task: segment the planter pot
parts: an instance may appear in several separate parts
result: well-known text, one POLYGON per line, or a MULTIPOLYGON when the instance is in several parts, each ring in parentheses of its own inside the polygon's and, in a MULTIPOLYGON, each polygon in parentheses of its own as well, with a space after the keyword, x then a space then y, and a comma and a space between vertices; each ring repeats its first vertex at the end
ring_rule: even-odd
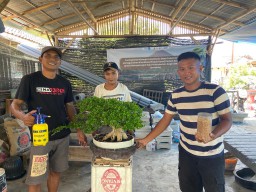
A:
POLYGON ((105 142, 97 141, 97 140, 93 138, 93 141, 94 145, 100 148, 107 149, 121 149, 130 147, 134 145, 134 138, 133 138, 130 140, 119 142, 105 142))
POLYGON ((225 158, 225 171, 229 172, 233 172, 235 169, 238 159, 229 152, 225 152, 224 156, 225 158))
MULTIPOLYGON (((128 159, 135 153, 137 146, 136 148, 136 144, 130 145, 129 147, 123 148, 119 148, 115 146, 115 149, 111 149, 103 148, 96 146, 93 141, 91 141, 90 146, 90 148, 94 156, 94 157, 98 157, 110 159, 114 160, 123 159, 128 159)), ((117 143, 113 145, 118 145, 123 142, 114 142, 117 143)), ((108 143, 106 142, 101 142, 104 143, 108 143)))
POLYGON ((235 181, 239 183, 239 184, 245 188, 253 190, 256 190, 256 184, 255 180, 251 180, 255 175, 255 173, 249 168, 243 168, 239 170, 236 170, 234 173, 235 177, 235 181))
POLYGON ((234 171, 238 160, 236 159, 238 158, 233 157, 231 158, 226 158, 225 161, 225 171, 234 171))
POLYGON ((103 141, 104 136, 111 132, 112 130, 113 129, 109 126, 102 126, 96 131, 92 134, 93 138, 93 141, 94 145, 100 148, 107 149, 118 149, 127 148, 133 145, 134 145, 134 137, 131 135, 127 133, 128 138, 120 142, 114 141, 110 141, 112 140, 108 139, 105 141, 103 141))
POLYGON ((9 180, 19 179, 19 178, 23 177, 26 172, 23 166, 23 164, 22 159, 18 156, 14 156, 7 158, 5 162, 3 164, 3 168, 5 169, 6 179, 9 180))
POLYGON ((110 141, 112 140, 108 139, 105 141, 103 141, 104 136, 112 130, 112 128, 107 127, 103 127, 103 129, 102 130, 98 130, 97 135, 96 132, 92 134, 93 138, 90 144, 90 148, 94 156, 94 157, 98 157, 110 159, 114 160, 121 159, 128 159, 135 153, 136 149, 136 145, 134 142, 134 138, 131 134, 127 134, 128 138, 124 140, 119 142, 117 141, 110 141))

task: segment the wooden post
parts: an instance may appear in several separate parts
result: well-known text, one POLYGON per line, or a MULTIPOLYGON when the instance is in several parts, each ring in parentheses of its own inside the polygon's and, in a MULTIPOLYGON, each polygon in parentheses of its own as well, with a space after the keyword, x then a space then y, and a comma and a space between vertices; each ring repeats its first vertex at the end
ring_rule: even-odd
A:
POLYGON ((5 100, 6 104, 6 114, 9 114, 11 117, 11 113, 10 106, 13 100, 14 99, 7 99, 5 100))

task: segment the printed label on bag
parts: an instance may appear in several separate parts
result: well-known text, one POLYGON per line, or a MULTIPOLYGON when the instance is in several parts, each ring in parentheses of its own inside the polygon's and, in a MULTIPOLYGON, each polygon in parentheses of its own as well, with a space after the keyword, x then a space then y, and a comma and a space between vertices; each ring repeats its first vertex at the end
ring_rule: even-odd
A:
POLYGON ((18 144, 21 148, 25 148, 29 146, 30 142, 29 144, 30 141, 29 134, 26 132, 22 133, 18 138, 18 144))
POLYGON ((31 173, 31 177, 34 177, 42 175, 46 173, 47 166, 48 154, 46 155, 34 155, 33 157, 32 164, 31 173))
POLYGON ((117 192, 119 190, 121 183, 121 179, 119 174, 116 170, 112 169, 109 169, 105 171, 101 179, 101 183, 103 187, 106 192, 117 192))

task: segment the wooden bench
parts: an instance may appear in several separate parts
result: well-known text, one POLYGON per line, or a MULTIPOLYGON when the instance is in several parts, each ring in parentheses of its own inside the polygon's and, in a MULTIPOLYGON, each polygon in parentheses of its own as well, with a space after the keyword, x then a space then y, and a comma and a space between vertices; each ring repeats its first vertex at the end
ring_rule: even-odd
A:
MULTIPOLYGON (((75 161, 90 162, 92 161, 92 157, 93 157, 92 151, 91 151, 89 146, 79 146, 77 138, 76 133, 71 133, 70 136, 69 155, 69 161, 75 161)), ((87 139, 88 143, 92 140, 92 136, 91 135, 87 135, 87 139)))
POLYGON ((246 166, 250 168, 256 173, 256 143, 255 145, 256 138, 256 134, 250 134, 231 134, 225 135, 224 139, 224 143, 225 149, 226 149, 232 154, 238 158, 239 158, 241 162, 245 164, 246 166))

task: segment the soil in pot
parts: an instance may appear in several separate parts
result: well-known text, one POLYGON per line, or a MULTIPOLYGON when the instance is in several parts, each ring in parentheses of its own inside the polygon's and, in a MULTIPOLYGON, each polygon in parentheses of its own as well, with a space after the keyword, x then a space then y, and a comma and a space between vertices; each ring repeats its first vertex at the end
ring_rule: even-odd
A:
MULTIPOLYGON (((103 137, 106 135, 101 134, 97 134, 93 136, 95 140, 99 141, 100 142, 117 142, 117 140, 112 141, 111 138, 107 139, 108 140, 103 141, 103 137)), ((128 141, 133 139, 133 136, 129 135, 130 134, 127 134, 128 138, 126 139, 124 139, 120 142, 123 142, 128 141)))

